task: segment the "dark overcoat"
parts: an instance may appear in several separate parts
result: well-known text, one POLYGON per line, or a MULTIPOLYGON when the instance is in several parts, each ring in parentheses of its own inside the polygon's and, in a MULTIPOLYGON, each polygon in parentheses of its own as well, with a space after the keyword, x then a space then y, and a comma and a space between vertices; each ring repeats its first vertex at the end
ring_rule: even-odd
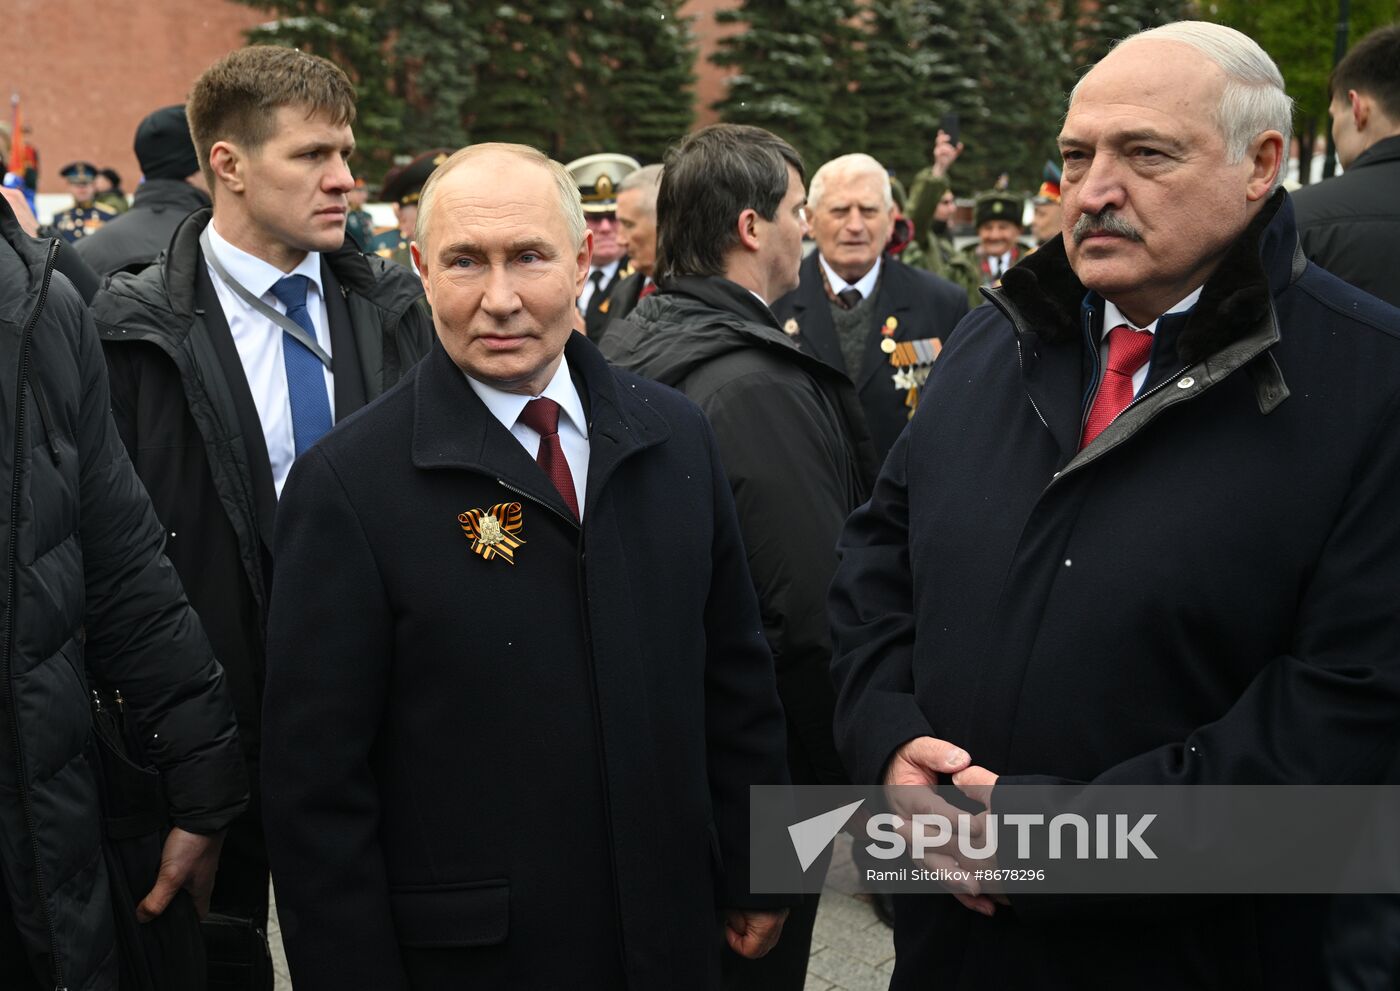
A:
POLYGON ((402 385, 330 434, 295 464, 279 506, 274 586, 269 627, 264 776, 267 833, 291 968, 298 989, 443 987, 696 989, 714 987, 722 942, 716 911, 783 901, 748 894, 748 786, 785 781, 782 712, 727 481, 701 411, 672 390, 608 367, 593 345, 575 333, 565 352, 589 418, 590 460, 581 527, 524 447, 491 415, 438 344, 402 385), (501 506, 497 519, 520 518, 511 557, 487 555, 464 531, 459 514, 501 506))
POLYGON ((966 292, 947 280, 885 256, 860 369, 850 369, 846 366, 822 278, 817 251, 802 261, 800 287, 776 301, 772 309, 780 324, 796 321, 798 343, 804 350, 849 376, 855 385, 878 456, 883 459, 908 422, 910 410, 906 403, 907 390, 895 387, 889 356, 881 351, 882 328, 892 316, 897 324, 893 337, 897 341, 937 338, 944 342, 968 310, 966 292))
MULTIPOLYGON (((1058 238, 1021 263, 967 320, 937 364, 912 424, 891 453, 872 498, 848 523, 832 599, 838 658, 837 742, 857 781, 875 782, 895 748, 921 734, 952 740, 1009 786, 1025 776, 1114 784, 1346 784, 1380 782, 1396 749, 1400 710, 1400 444, 1400 313, 1307 263, 1299 250, 1288 197, 1279 192, 1224 258, 1192 311, 1159 324, 1147 382, 1135 402, 1082 452, 1077 445, 1097 374, 1101 302, 1075 279, 1058 238)), ((1112 907, 1053 897, 1020 898, 988 920, 945 896, 898 898, 896 988, 1261 988, 1322 986, 1320 905, 1299 898, 1141 899, 1112 907)))

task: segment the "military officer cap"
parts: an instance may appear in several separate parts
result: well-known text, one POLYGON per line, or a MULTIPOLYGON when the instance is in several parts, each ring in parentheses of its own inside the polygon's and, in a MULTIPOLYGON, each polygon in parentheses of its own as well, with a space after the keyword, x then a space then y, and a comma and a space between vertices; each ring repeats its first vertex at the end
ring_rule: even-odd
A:
POLYGON ((77 161, 64 166, 60 171, 60 175, 69 182, 74 184, 89 183, 95 181, 98 171, 96 166, 89 162, 83 161, 77 161))
POLYGON ((979 227, 988 222, 996 220, 1007 220, 1021 227, 1024 209, 1024 203, 1021 197, 999 191, 990 191, 978 195, 975 202, 975 225, 979 227))
POLYGON ((1043 181, 1033 201, 1037 204, 1061 203, 1060 185, 1062 174, 1061 169, 1051 162, 1047 161, 1043 169, 1043 181))
POLYGON ((579 187, 583 208, 586 213, 613 213, 616 208, 616 188, 622 179, 641 168, 640 163, 628 156, 615 153, 600 153, 576 159, 564 166, 579 187))
POLYGON ((381 191, 381 200, 404 206, 417 204, 423 187, 434 171, 454 153, 451 149, 439 148, 422 153, 407 164, 386 174, 381 191))

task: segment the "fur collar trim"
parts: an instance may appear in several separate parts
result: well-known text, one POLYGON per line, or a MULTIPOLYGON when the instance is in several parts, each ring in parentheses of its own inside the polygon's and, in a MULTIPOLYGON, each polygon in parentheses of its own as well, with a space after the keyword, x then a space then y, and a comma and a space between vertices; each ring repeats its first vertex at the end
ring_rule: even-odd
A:
MULTIPOLYGON (((1297 237, 1290 198, 1280 189, 1265 206, 1227 252, 1206 283, 1176 346, 1181 359, 1191 365, 1250 334, 1262 320, 1270 317, 1271 297, 1296 278, 1297 237)), ((1019 314, 1029 328, 1049 344, 1067 343, 1080 339, 1080 308, 1087 291, 1069 265, 1061 234, 1008 271, 999 292, 994 291, 1019 314)))

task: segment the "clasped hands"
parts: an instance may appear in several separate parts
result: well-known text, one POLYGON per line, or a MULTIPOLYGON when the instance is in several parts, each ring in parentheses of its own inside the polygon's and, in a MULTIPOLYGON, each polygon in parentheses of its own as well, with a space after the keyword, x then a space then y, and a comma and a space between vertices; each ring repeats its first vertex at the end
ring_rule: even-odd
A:
POLYGON ((973 764, 967 752, 947 741, 926 736, 912 739, 896 750, 887 767, 883 782, 891 810, 905 822, 898 830, 908 843, 912 838, 912 817, 917 814, 934 814, 944 817, 952 827, 933 851, 924 853, 923 860, 930 868, 967 873, 967 881, 949 881, 945 885, 958 901, 970 909, 991 918, 999 905, 1010 905, 994 884, 976 881, 973 871, 996 866, 992 859, 973 860, 961 856, 958 846, 959 823, 965 821, 969 846, 980 849, 983 842, 987 807, 999 775, 973 764), (958 818, 969 815, 939 797, 933 791, 939 774, 951 774, 953 783, 961 792, 984 806, 984 811, 964 820, 958 818))

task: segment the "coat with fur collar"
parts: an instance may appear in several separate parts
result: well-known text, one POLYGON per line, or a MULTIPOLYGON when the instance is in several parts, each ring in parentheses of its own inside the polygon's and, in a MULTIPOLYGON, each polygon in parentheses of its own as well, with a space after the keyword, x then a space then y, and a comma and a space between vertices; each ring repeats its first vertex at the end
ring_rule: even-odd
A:
MULTIPOLYGON (((1147 381, 1132 406, 1081 452, 1080 429, 1097 383, 1102 301, 1077 282, 1058 239, 1028 258, 965 320, 934 368, 916 416, 886 462, 872 500, 848 521, 832 595, 838 692, 836 739, 856 781, 876 782, 894 749, 926 734, 958 743, 1006 785, 1025 779, 1127 784, 1368 783, 1380 781, 1395 751, 1400 700, 1400 444, 1400 313, 1302 260, 1287 195, 1278 193, 1231 248, 1189 314, 1161 321, 1147 381)), ((1301 899, 1139 899, 1111 908, 1066 898, 1020 898, 988 920, 942 895, 898 898, 898 960, 892 987, 1231 988, 1322 986, 1320 902, 1301 899)))

